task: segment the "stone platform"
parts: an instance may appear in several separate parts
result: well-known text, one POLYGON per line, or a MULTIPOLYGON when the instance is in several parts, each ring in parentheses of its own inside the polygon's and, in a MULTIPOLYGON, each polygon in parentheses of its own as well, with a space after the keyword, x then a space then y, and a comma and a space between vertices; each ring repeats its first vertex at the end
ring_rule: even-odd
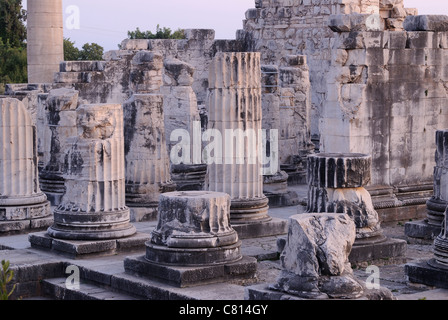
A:
MULTIPOLYGON (((145 248, 138 249, 133 253, 119 252, 113 255, 103 256, 92 255, 83 259, 74 259, 51 250, 38 250, 30 246, 27 235, 21 234, 12 236, 0 237, 0 260, 10 260, 12 269, 16 272, 15 280, 18 284, 15 294, 11 298, 16 299, 21 296, 23 300, 47 299, 56 300, 61 299, 68 300, 72 298, 79 300, 105 299, 120 300, 127 298, 141 300, 187 300, 242 301, 248 298, 248 286, 256 286, 262 288, 276 281, 280 271, 277 242, 282 236, 256 238, 242 240, 241 253, 245 256, 257 259, 257 276, 249 280, 239 280, 182 288, 170 285, 161 281, 132 275, 125 271, 124 262, 127 258, 133 259, 144 254, 145 248), (70 264, 80 268, 81 285, 78 291, 66 287, 65 282, 68 276, 65 271, 70 264)), ((391 290, 398 300, 448 300, 448 290, 410 283, 404 272, 405 264, 383 261, 384 265, 378 265, 380 272, 380 284, 391 290)), ((431 247, 426 245, 409 244, 406 253, 407 264, 429 259, 432 255, 431 247)), ((383 226, 386 236, 405 240, 403 224, 395 223, 383 226)), ((270 215, 283 218, 296 212, 296 207, 270 209, 270 215)), ((149 234, 155 227, 155 222, 139 222, 135 223, 138 233, 149 234)), ((359 279, 366 280, 370 275, 361 267, 354 269, 354 273, 359 279)))
POLYGON ((402 263, 406 261, 407 241, 400 239, 396 239, 382 236, 373 239, 359 240, 355 241, 350 254, 349 257, 350 262, 354 265, 361 265, 380 264, 384 261, 392 261, 395 263, 402 263))
POLYGON ((426 220, 419 220, 417 221, 410 221, 405 224, 405 233, 409 242, 412 243, 419 243, 431 245, 433 244, 435 238, 439 235, 441 231, 441 227, 428 224, 426 220))
POLYGON ((73 258, 87 258, 92 256, 113 255, 122 252, 131 252, 145 247, 145 242, 150 239, 150 235, 143 233, 137 233, 132 236, 120 239, 102 240, 81 241, 58 239, 50 237, 46 232, 29 234, 29 240, 32 248, 50 251, 73 258))
POLYGON ((433 287, 448 289, 448 266, 439 264, 434 258, 427 260, 409 263, 405 267, 405 271, 408 277, 410 282, 422 284, 429 286, 435 286, 433 287))
POLYGON ((257 270, 257 260, 252 257, 244 257, 239 261, 233 263, 203 266, 182 267, 157 264, 149 262, 141 255, 136 257, 129 257, 124 260, 124 269, 130 274, 146 277, 153 280, 160 281, 173 286, 181 288, 201 285, 213 283, 218 283, 238 279, 249 279, 254 278, 257 270))
POLYGON ((267 237, 279 235, 286 234, 288 230, 288 220, 284 219, 273 217, 267 221, 263 221, 251 223, 237 224, 232 225, 233 229, 237 232, 240 239, 247 239, 252 238, 267 237))

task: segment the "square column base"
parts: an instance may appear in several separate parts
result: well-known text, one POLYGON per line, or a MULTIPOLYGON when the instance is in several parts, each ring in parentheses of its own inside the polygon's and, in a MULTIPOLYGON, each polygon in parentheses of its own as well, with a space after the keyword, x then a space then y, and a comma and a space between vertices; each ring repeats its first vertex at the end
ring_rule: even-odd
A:
POLYGON ((362 244, 360 243, 353 245, 352 250, 349 256, 349 260, 352 265, 362 266, 370 264, 381 265, 385 265, 395 263, 402 263, 406 262, 406 256, 407 244, 406 240, 387 238, 383 241, 375 242, 373 241, 369 243, 368 241, 362 244))
POLYGON ((409 263, 405 265, 405 272, 410 282, 423 284, 428 286, 432 286, 440 288, 448 289, 448 266, 438 268, 435 259, 431 259, 422 261, 409 263))
POLYGON ((13 221, 0 221, 0 236, 6 236, 16 234, 21 234, 29 232, 35 232, 44 230, 51 226, 54 222, 53 216, 49 217, 33 219, 29 219, 13 221))
POLYGON ((145 250, 145 242, 150 241, 150 235, 143 233, 137 233, 132 236, 120 239, 80 241, 51 238, 46 232, 29 234, 29 240, 32 248, 55 252, 74 259, 81 258, 86 258, 94 256, 99 256, 114 255, 118 253, 135 251, 137 250, 145 250))
POLYGON ((257 269, 257 260, 252 257, 243 256, 242 260, 228 264, 204 266, 185 267, 162 265, 153 263, 146 260, 144 256, 138 256, 136 257, 129 257, 124 260, 124 267, 126 272, 130 274, 148 278, 152 280, 161 281, 172 286, 182 288, 214 283, 218 283, 238 279, 254 279, 257 269))
POLYGON ((269 219, 271 220, 250 223, 240 224, 231 224, 232 227, 238 234, 239 239, 246 239, 263 237, 274 236, 280 235, 288 233, 288 220, 284 219, 276 218, 269 219))
POLYGON ((420 220, 418 221, 407 222, 405 225, 405 234, 409 242, 413 244, 423 244, 432 245, 436 237, 440 234, 441 230, 441 226, 436 226, 428 224, 426 220, 420 220))

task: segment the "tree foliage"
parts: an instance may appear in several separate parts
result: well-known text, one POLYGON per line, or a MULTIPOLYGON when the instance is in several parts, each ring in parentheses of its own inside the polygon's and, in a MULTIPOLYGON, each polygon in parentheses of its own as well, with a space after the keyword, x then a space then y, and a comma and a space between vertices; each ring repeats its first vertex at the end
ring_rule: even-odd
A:
POLYGON ((5 43, 0 37, 0 84, 4 84, 2 86, 4 91, 4 85, 10 83, 25 83, 28 81, 27 76, 27 55, 26 48, 22 46, 18 47, 14 47, 10 45, 9 41, 5 43))
POLYGON ((27 68, 26 37, 26 28, 24 23, 26 19, 26 11, 22 9, 22 0, 0 0, 0 95, 4 90, 5 84, 10 83, 22 83, 27 82, 27 68))
POLYGON ((103 53, 104 51, 103 47, 95 43, 87 43, 85 44, 84 44, 81 51, 80 52, 80 60, 91 60, 89 61, 96 60, 102 60, 103 53))
POLYGON ((64 44, 63 42, 64 52, 64 60, 67 61, 75 61, 79 59, 80 54, 80 50, 76 47, 75 48, 75 43, 70 40, 70 38, 64 38, 64 44))
POLYGON ((26 31, 26 27, 24 23, 26 20, 26 11, 22 7, 22 0, 0 0, 0 38, 2 38, 5 43, 8 42, 13 47, 19 47, 23 46, 27 36, 26 31))
POLYGON ((64 61, 74 61, 81 60, 90 61, 101 60, 104 52, 104 48, 96 43, 88 43, 84 44, 81 50, 76 47, 74 42, 68 38, 64 38, 64 61))
POLYGON ((137 27, 135 31, 128 31, 128 38, 131 39, 184 39, 185 37, 185 33, 183 29, 179 29, 173 32, 170 28, 166 28, 166 27, 161 28, 157 25, 155 34, 150 31, 142 31, 137 27))

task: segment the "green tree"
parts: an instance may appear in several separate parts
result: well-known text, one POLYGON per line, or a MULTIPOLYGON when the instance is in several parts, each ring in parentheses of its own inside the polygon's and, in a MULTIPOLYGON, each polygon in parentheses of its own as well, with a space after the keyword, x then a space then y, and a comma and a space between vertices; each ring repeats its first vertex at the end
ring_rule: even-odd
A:
POLYGON ((137 27, 135 31, 128 31, 128 38, 131 39, 184 39, 185 37, 185 33, 183 29, 179 29, 173 32, 170 28, 166 28, 166 27, 161 28, 157 25, 155 34, 150 31, 142 31, 137 27))
POLYGON ((4 85, 8 83, 25 83, 28 81, 27 76, 27 53, 25 47, 14 47, 10 45, 9 41, 4 43, 0 37, 0 90, 4 92, 4 85))
POLYGON ((84 44, 81 50, 76 47, 74 42, 68 38, 64 38, 64 60, 67 61, 88 60, 89 61, 101 60, 104 52, 104 48, 96 43, 88 43, 84 44))
POLYGON ((95 43, 88 43, 84 44, 81 51, 80 52, 80 60, 86 60, 90 61, 101 60, 104 52, 104 48, 101 46, 95 43))
POLYGON ((0 38, 2 38, 5 43, 9 42, 12 47, 18 47, 23 46, 26 39, 26 28, 24 23, 26 20, 26 11, 22 7, 22 0, 0 0, 0 38))
POLYGON ((80 51, 79 49, 75 47, 75 43, 68 38, 64 38, 64 44, 63 42, 64 50, 64 60, 67 61, 75 61, 79 59, 80 55, 80 51))

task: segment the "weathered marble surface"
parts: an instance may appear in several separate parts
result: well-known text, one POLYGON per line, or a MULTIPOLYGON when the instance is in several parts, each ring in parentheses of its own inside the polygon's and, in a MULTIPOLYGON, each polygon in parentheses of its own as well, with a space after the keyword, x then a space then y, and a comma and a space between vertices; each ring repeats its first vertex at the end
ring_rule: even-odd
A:
POLYGON ((348 258, 356 236, 356 228, 351 218, 344 214, 299 214, 291 217, 287 241, 280 258, 283 268, 276 284, 272 285, 271 289, 284 292, 304 298, 319 299, 331 298, 350 299, 360 297, 364 291, 363 287, 354 276, 348 258))
POLYGON ((16 99, 6 98, 0 100, 0 216, 0 233, 4 233, 46 227, 51 221, 50 204, 45 194, 41 191, 38 178, 37 156, 37 144, 36 127, 23 103, 16 99))
POLYGON ((308 156, 308 183, 309 187, 307 212, 311 213, 316 212, 347 213, 354 221, 357 228, 357 238, 359 239, 377 236, 381 234, 380 222, 378 214, 374 208, 370 194, 364 187, 370 182, 370 175, 371 157, 364 154, 332 154, 322 153, 308 156))
POLYGON ((77 121, 78 135, 68 141, 68 149, 65 154, 64 173, 66 192, 59 206, 54 211, 54 225, 48 229, 48 234, 55 238, 74 240, 92 240, 115 239, 131 236, 137 232, 135 228, 130 222, 130 212, 125 202, 125 171, 123 121, 122 105, 100 104, 98 105, 80 105, 77 110, 77 121))

